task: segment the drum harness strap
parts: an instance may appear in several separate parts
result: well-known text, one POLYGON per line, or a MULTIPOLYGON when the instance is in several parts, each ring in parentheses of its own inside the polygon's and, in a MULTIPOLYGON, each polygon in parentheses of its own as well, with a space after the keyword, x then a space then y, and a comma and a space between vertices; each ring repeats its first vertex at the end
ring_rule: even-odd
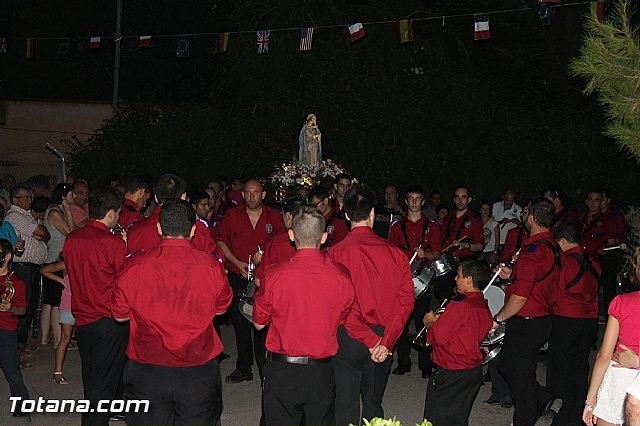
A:
POLYGON ((598 213, 589 224, 585 224, 583 228, 583 238, 591 239, 593 238, 597 238, 604 235, 606 234, 604 232, 594 233, 590 234, 588 233, 603 216, 602 213, 598 213))
MULTIPOLYGON (((449 238, 453 230, 453 223, 454 225, 456 219, 454 215, 452 215, 447 227, 447 232, 444 241, 447 242, 451 242, 449 238)), ((467 220, 464 218, 469 215, 468 211, 462 216, 462 220, 456 232, 454 240, 458 240, 467 220)))
POLYGON ((558 246, 543 238, 540 239, 533 242, 537 243, 541 243, 551 249, 554 254, 554 261, 552 266, 550 270, 541 276, 535 279, 535 282, 540 282, 547 278, 553 271, 557 266, 560 270, 562 268, 558 246))
MULTIPOLYGON (((400 223, 401 230, 403 234, 406 243, 406 247, 400 246, 405 250, 409 250, 411 249, 409 240, 407 232, 405 220, 401 220, 400 223)), ((423 222, 421 238, 420 245, 421 246, 424 239, 424 236, 428 228, 429 220, 430 219, 424 218, 423 222)))
POLYGON ((583 255, 578 253, 572 253, 567 256, 574 258, 580 264, 580 268, 576 276, 570 281, 566 284, 565 290, 569 289, 576 285, 581 279, 586 271, 590 272, 598 281, 601 275, 595 269, 592 265, 587 255, 583 255))
POLYGON ((521 226, 519 231, 518 234, 515 250, 516 254, 519 251, 522 246, 524 231, 524 226, 521 226))

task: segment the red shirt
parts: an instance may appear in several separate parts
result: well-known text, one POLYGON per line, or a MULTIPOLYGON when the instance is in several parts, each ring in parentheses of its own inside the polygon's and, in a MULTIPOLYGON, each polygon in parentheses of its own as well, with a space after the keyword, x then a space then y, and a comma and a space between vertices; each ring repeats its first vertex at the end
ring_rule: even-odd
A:
POLYGON ((350 272, 356 295, 356 300, 345 325, 346 330, 351 337, 371 348, 381 339, 368 326, 383 326, 385 330, 381 344, 390 349, 395 345, 414 306, 414 294, 412 276, 407 259, 403 252, 388 241, 375 234, 369 227, 361 226, 352 229, 345 239, 330 249, 328 255, 330 259, 345 266, 350 272))
POLYGON ((267 267, 284 262, 292 258, 296 252, 296 248, 294 243, 289 238, 288 232, 284 232, 277 235, 269 242, 264 250, 261 262, 257 267, 255 273, 257 278, 261 280, 264 278, 264 271, 267 267))
POLYGON ((473 368, 482 364, 483 356, 480 351, 480 344, 490 330, 493 323, 492 316, 484 297, 483 293, 478 291, 456 296, 448 303, 443 313, 427 332, 427 341, 433 348, 432 359, 434 363, 446 370, 461 370, 473 368))
POLYGON ((622 351, 621 344, 626 346, 631 349, 636 353, 640 353, 640 327, 637 326, 640 324, 640 291, 635 291, 630 293, 619 295, 614 298, 611 303, 608 310, 608 314, 616 318, 619 322, 619 332, 615 352, 622 351))
POLYGON ((606 220, 612 222, 615 230, 614 233, 615 237, 621 242, 626 242, 626 220, 623 213, 613 208, 609 207, 607 211, 604 213, 606 220))
POLYGON ((555 247, 558 247, 550 230, 532 236, 525 240, 523 248, 513 266, 512 275, 513 282, 506 290, 505 303, 512 294, 526 298, 527 300, 516 316, 529 317, 541 317, 551 314, 554 304, 555 287, 559 285, 560 271, 555 262, 555 255, 553 250, 540 240, 546 240, 555 247))
MULTIPOLYGON (((249 256, 255 254, 259 245, 263 250, 271 240, 277 235, 285 231, 283 221, 280 214, 275 210, 263 204, 261 214, 254 230, 244 205, 229 210, 224 217, 218 234, 219 240, 226 244, 237 259, 243 262, 248 262, 249 256)), ((226 268, 237 274, 241 274, 236 266, 230 262, 226 262, 226 268)))
POLYGON ((209 255, 194 248, 188 240, 179 238, 166 238, 152 248, 129 258, 117 279, 110 306, 114 318, 130 318, 130 333, 126 356, 139 363, 176 367, 200 366, 223 352, 223 345, 213 327, 212 321, 217 313, 222 313, 230 306, 233 295, 221 263, 211 261, 209 255))
MULTIPOLYGON (((132 253, 140 251, 149 250, 161 241, 162 239, 158 232, 157 226, 161 205, 157 205, 151 215, 133 224, 128 231, 127 244, 128 252, 132 253)), ((196 221, 196 230, 193 238, 191 242, 194 248, 209 253, 215 254, 219 259, 223 258, 221 252, 217 246, 205 221, 198 219, 196 221)))
MULTIPOLYGON (((4 284, 7 280, 7 276, 12 283, 15 291, 14 295, 10 302, 12 307, 26 307, 27 305, 25 287, 24 282, 18 277, 10 271, 7 275, 0 275, 0 291, 4 291, 6 288, 4 284)), ((17 329, 19 319, 18 316, 13 313, 7 312, 0 312, 0 329, 7 331, 16 331, 17 329)))
POLYGON ((574 211, 565 207, 565 208, 556 213, 556 218, 553 227, 555 230, 561 224, 565 222, 578 222, 579 218, 577 212, 574 211))
POLYGON ((119 236, 113 235, 105 224, 95 220, 89 220, 85 227, 75 230, 67 235, 63 250, 64 257, 72 295, 72 312, 77 322, 77 326, 87 325, 105 317, 111 318, 111 299, 116 276, 122 268, 126 255, 126 246, 124 240, 119 236))
POLYGON ((145 217, 139 212, 137 203, 136 203, 129 199, 125 199, 123 203, 122 208, 120 214, 118 223, 126 230, 134 223, 143 219, 145 217))
POLYGON ((616 232, 615 223, 610 220, 610 216, 606 217, 602 213, 598 213, 590 220, 587 211, 581 215, 580 220, 583 232, 582 239, 582 244, 587 254, 596 255, 600 249, 606 247, 608 240, 615 238, 616 232))
MULTIPOLYGON (((471 216, 469 209, 461 216, 456 219, 455 214, 450 214, 444 219, 442 229, 442 247, 445 248, 451 244, 454 240, 458 240, 465 236, 468 236, 463 242, 472 244, 479 243, 484 244, 484 236, 483 225, 481 221, 471 216)), ((457 257, 475 257, 476 254, 472 250, 459 248, 453 251, 453 255, 457 257)), ((462 245, 466 247, 467 244, 462 245)))
POLYGON ((319 249, 304 248, 297 251, 291 260, 266 268, 262 287, 265 289, 256 295, 253 315, 254 323, 265 325, 270 323, 266 341, 266 349, 271 352, 293 356, 302 356, 318 359, 332 357, 337 353, 338 345, 336 334, 339 326, 344 323, 354 301, 354 290, 347 271, 338 265, 332 263, 319 249))
POLYGON ((560 281, 557 287, 558 293, 555 297, 558 303, 554 310, 554 314, 565 317, 574 318, 598 318, 598 280, 588 268, 584 269, 579 280, 574 284, 572 283, 579 274, 581 267, 581 258, 588 256, 589 262, 599 277, 601 273, 601 268, 598 262, 591 256, 586 254, 582 247, 576 247, 563 252, 561 256, 562 266, 560 277, 560 281), (569 288, 566 288, 569 283, 573 285, 569 288))
POLYGON ((511 262, 512 258, 518 250, 522 248, 523 241, 529 237, 527 233, 522 226, 517 226, 517 227, 510 229, 507 233, 504 246, 501 252, 500 259, 501 262, 511 262))
POLYGON ((331 247, 344 239, 349 232, 349 229, 343 217, 339 217, 333 210, 330 210, 324 217, 326 224, 327 239, 322 247, 326 252, 331 247))
POLYGON ((390 241, 404 251, 408 258, 411 258, 416 249, 420 246, 427 252, 441 251, 441 232, 438 224, 428 219, 423 213, 420 218, 415 223, 406 217, 392 225, 390 236, 390 241), (403 223, 406 234, 403 231, 403 223))

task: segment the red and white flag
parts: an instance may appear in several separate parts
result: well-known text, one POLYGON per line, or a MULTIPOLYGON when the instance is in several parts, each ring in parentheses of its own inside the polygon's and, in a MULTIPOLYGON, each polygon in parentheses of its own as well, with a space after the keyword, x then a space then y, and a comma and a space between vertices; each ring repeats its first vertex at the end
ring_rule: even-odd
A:
POLYGON ((149 48, 150 46, 151 40, 151 36, 140 36, 139 39, 139 47, 144 48, 149 48))
POLYGON ((365 31, 362 23, 355 23, 357 24, 350 25, 348 28, 350 33, 351 43, 353 43, 357 41, 365 36, 365 31))
POLYGON ((490 39, 490 35, 489 20, 487 16, 481 15, 475 15, 475 25, 474 40, 478 41, 479 40, 486 40, 490 39))
POLYGON ((95 49, 99 48, 101 37, 91 37, 90 39, 89 48, 91 49, 95 49))

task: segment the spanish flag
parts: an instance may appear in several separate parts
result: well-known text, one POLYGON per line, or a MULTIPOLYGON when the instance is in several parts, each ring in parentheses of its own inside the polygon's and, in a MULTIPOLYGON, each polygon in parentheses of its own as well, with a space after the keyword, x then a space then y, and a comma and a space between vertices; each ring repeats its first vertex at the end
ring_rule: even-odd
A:
POLYGON ((486 40, 490 39, 489 17, 482 15, 476 15, 475 18, 474 36, 474 40, 478 41, 479 40, 486 40))
POLYGON ((414 36, 412 28, 412 20, 398 20, 397 23, 397 30, 400 44, 410 43, 414 41, 414 36))
POLYGON ((227 51, 227 47, 229 35, 229 33, 225 32, 221 33, 219 33, 216 40, 215 48, 215 52, 218 53, 224 53, 227 51))

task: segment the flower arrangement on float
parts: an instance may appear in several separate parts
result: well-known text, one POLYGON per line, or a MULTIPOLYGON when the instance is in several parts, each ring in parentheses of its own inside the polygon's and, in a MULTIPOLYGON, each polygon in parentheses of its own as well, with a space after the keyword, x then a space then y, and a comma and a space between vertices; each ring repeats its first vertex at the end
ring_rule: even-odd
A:
POLYGON ((339 174, 345 172, 344 168, 335 163, 330 158, 311 165, 295 161, 287 164, 283 163, 281 166, 276 166, 276 170, 271 174, 268 180, 273 186, 282 188, 297 185, 312 187, 319 184, 323 178, 329 177, 334 178, 339 174))

